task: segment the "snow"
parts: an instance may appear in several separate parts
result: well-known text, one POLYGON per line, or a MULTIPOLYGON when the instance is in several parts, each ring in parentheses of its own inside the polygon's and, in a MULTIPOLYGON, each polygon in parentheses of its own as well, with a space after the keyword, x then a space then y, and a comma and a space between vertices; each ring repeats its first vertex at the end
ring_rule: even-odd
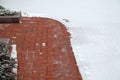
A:
POLYGON ((45 0, 33 0, 29 1, 25 0, 1 0, 0 3, 6 7, 10 9, 17 10, 19 10, 23 12, 25 16, 40 16, 52 18, 60 21, 67 26, 67 27, 72 35, 71 41, 72 43, 73 51, 74 51, 78 66, 83 78, 83 80, 120 80, 120 75, 119 77, 120 71, 120 41, 120 36, 119 38, 120 30, 120 1, 118 0, 70 0, 49 0, 51 1, 45 0), (64 21, 68 18, 69 22, 64 21), (15 4, 13 6, 13 3, 17 3, 15 4))
POLYGON ((77 27, 76 28, 72 27, 71 27, 69 31, 72 33, 72 41, 71 39, 72 44, 75 54, 77 61, 79 67, 81 72, 84 79, 85 80, 101 80, 99 79, 106 80, 119 80, 120 78, 119 76, 120 72, 119 65, 120 67, 120 61, 119 63, 120 57, 120 38, 119 36, 120 32, 120 24, 117 26, 111 25, 111 24, 109 25, 97 25, 93 26, 93 25, 77 27))
POLYGON ((10 58, 15 60, 16 62, 15 66, 12 70, 13 73, 17 74, 17 69, 18 65, 17 60, 17 55, 16 44, 12 44, 11 47, 12 47, 11 54, 10 58))
POLYGON ((17 68, 13 68, 12 71, 13 73, 17 74, 17 68))
POLYGON ((13 59, 15 59, 17 62, 17 53, 16 48, 16 44, 13 44, 11 45, 12 49, 10 58, 13 59))
POLYGON ((42 46, 45 47, 46 45, 46 43, 42 43, 42 46))
POLYGON ((38 14, 51 16, 59 18, 65 18, 69 20, 76 26, 83 24, 87 24, 90 23, 94 24, 111 23, 119 23, 120 21, 120 1, 118 0, 48 0, 30 0, 32 1, 24 0, 0 0, 0 4, 7 8, 14 10, 20 11, 28 13, 38 13, 38 14), (15 3, 14 5, 12 4, 15 3))

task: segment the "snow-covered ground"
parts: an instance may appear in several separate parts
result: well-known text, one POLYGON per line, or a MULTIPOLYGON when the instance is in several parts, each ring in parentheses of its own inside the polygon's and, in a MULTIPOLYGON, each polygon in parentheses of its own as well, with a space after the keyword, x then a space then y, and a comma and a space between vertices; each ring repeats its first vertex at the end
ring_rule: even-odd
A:
POLYGON ((77 28, 72 27, 71 26, 70 31, 72 34, 72 46, 73 46, 77 61, 80 68, 82 74, 85 80, 120 80, 120 61, 120 35, 119 37, 120 31, 120 24, 115 25, 111 24, 109 25, 92 25, 76 27, 77 28))
POLYGON ((72 35, 72 40, 71 38, 72 45, 80 71, 82 75, 84 80, 120 80, 120 75, 119 77, 120 71, 120 41, 120 14, 120 1, 118 0, 70 0, 30 0, 32 1, 24 0, 0 0, 0 4, 1 4, 8 8, 15 10, 20 10, 23 12, 32 13, 31 15, 34 13, 38 13, 34 15, 47 16, 47 17, 51 16, 51 18, 60 19, 66 18, 71 21, 67 23, 63 22, 65 21, 59 20, 69 27, 69 31, 70 31, 72 35))

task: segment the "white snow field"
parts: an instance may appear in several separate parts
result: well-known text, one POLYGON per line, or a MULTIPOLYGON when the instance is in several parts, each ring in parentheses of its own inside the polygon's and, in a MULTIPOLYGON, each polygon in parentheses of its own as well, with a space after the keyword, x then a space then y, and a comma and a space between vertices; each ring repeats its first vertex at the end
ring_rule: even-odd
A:
POLYGON ((83 80, 120 80, 120 35, 120 0, 30 0, 32 1, 26 0, 0 0, 0 4, 7 8, 14 10, 30 13, 32 13, 27 16, 33 15, 31 16, 44 16, 56 19, 62 22, 69 28, 69 32, 70 32, 72 36, 71 41, 73 49, 77 62, 78 65, 83 78, 83 80), (67 19, 71 22, 66 22, 61 19, 67 19))

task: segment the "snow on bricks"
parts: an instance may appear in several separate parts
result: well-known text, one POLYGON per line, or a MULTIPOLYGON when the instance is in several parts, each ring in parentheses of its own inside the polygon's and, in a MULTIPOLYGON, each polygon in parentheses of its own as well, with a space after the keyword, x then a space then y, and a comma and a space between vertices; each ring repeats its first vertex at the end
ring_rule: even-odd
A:
POLYGON ((26 17, 22 18, 22 23, 16 24, 9 24, 8 27, 5 27, 3 23, 1 26, 4 29, 0 29, 0 37, 10 38, 11 44, 16 44, 17 46, 18 65, 18 77, 17 75, 18 80, 82 80, 82 78, 77 66, 76 62, 70 43, 70 35, 67 31, 64 25, 59 22, 58 21, 46 18, 40 18, 42 17, 37 18, 33 17, 29 18, 26 17))

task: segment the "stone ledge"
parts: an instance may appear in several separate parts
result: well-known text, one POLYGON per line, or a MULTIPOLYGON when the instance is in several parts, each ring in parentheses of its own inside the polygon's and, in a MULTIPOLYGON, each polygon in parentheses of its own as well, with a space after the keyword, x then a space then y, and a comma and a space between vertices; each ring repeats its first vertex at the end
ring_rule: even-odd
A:
POLYGON ((15 15, 11 16, 0 16, 0 23, 19 23, 21 18, 21 12, 19 12, 15 15))

